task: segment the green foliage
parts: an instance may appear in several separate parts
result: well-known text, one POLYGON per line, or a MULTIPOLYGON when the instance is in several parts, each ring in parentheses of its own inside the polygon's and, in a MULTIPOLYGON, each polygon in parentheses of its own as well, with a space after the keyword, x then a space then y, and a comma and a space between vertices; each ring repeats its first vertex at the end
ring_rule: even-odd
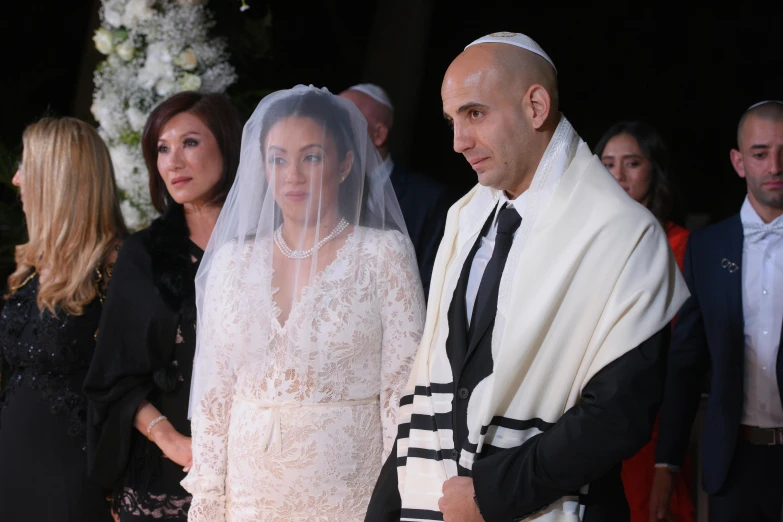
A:
POLYGON ((127 30, 123 28, 122 28, 111 31, 113 42, 114 44, 118 44, 123 42, 128 39, 129 34, 127 30))
POLYGON ((141 133, 136 131, 126 130, 120 136, 118 140, 119 142, 132 147, 138 146, 141 142, 141 133))

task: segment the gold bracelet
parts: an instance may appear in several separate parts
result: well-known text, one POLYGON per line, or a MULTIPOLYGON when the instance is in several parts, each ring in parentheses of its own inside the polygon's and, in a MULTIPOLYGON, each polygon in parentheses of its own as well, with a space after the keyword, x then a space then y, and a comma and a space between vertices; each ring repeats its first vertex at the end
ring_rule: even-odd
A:
POLYGON ((151 433, 151 431, 154 426, 160 422, 164 420, 167 420, 167 416, 161 415, 150 422, 146 430, 147 436, 147 437, 150 441, 151 433))

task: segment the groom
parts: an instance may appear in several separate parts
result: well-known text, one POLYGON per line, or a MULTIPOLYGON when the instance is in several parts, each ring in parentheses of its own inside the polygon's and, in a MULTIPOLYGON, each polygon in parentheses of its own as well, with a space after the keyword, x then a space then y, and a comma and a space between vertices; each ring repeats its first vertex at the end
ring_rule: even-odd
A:
POLYGON ((442 83, 443 113, 453 130, 455 152, 462 153, 478 175, 479 184, 451 208, 433 272, 425 332, 401 404, 396 448, 385 464, 370 502, 366 522, 442 520, 456 522, 523 520, 537 513, 537 520, 625 521, 630 517, 620 478, 620 463, 648 442, 662 394, 663 351, 668 344, 668 324, 688 295, 661 227, 650 213, 628 197, 559 112, 556 68, 545 52, 531 39, 518 33, 496 33, 473 42, 451 64, 442 83))

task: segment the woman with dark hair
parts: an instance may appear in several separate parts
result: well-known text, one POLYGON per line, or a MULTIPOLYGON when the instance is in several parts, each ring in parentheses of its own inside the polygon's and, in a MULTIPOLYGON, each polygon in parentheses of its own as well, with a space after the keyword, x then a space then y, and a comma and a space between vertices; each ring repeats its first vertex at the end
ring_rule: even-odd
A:
POLYGON ((681 220, 679 198, 673 184, 669 155, 663 140, 653 127, 643 121, 617 122, 599 140, 595 153, 624 189, 633 199, 647 207, 659 221, 665 229, 681 270, 689 231, 675 223, 681 220))
POLYGON ((196 282, 199 327, 192 393, 193 467, 183 484, 193 495, 190 521, 283 521, 362 522, 381 466, 394 444, 400 392, 407 379, 423 326, 424 302, 413 246, 406 234, 401 212, 361 113, 352 103, 320 89, 301 86, 265 97, 244 128, 240 169, 203 259, 196 282))
POLYGON ((130 236, 120 252, 101 323, 96 353, 84 386, 90 400, 88 442, 92 478, 113 489, 113 508, 120 521, 159 520, 186 520, 190 497, 180 484, 191 462, 190 424, 187 415, 196 337, 195 276, 202 256, 238 168, 241 123, 235 108, 224 95, 182 92, 164 101, 150 113, 142 135, 142 149, 149 173, 150 194, 154 205, 163 214, 151 226, 130 236))
MULTIPOLYGON (((672 183, 669 156, 662 138, 649 123, 638 121, 616 123, 599 140, 595 152, 605 166, 633 199, 647 207, 659 221, 666 230, 670 245, 682 270, 689 231, 673 222, 678 218, 679 205, 672 183)), ((631 522, 648 522, 650 518, 650 498, 654 474, 657 421, 651 441, 633 457, 623 463, 622 478, 631 513, 631 522)), ((689 486, 691 465, 688 460, 684 469, 680 472, 671 503, 670 511, 676 522, 695 522, 695 512, 689 486)))

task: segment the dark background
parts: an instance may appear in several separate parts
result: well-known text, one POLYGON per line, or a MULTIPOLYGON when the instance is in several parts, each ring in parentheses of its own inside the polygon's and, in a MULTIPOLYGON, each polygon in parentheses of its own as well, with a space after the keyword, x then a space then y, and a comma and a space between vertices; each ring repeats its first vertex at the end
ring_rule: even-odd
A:
MULTIPOLYGON (((265 92, 302 83, 328 87, 335 93, 359 81, 375 81, 387 88, 396 106, 396 122, 393 144, 394 159, 451 185, 456 193, 467 191, 476 177, 462 157, 451 150, 451 134, 441 115, 440 84, 447 66, 468 42, 487 33, 504 30, 524 32, 540 43, 558 66, 562 110, 589 145, 594 146, 603 131, 619 119, 643 119, 654 125, 669 145, 688 212, 714 222, 737 211, 744 195, 744 185, 731 168, 727 155, 735 143, 736 124, 743 110, 758 100, 783 97, 783 2, 769 3, 748 2, 727 10, 672 7, 664 3, 638 9, 604 2, 600 7, 561 8, 528 6, 529 2, 394 0, 251 1, 251 10, 239 13, 240 0, 213 0, 208 4, 218 20, 215 32, 229 37, 241 81, 229 91, 247 115, 265 92), (271 11, 271 27, 265 29, 259 20, 271 11)), ((0 124, 0 145, 18 152, 24 126, 46 113, 73 115, 91 121, 92 71, 100 58, 90 39, 98 21, 98 0, 10 2, 0 9, 0 48, 5 51, 0 96, 4 108, 0 124)))

